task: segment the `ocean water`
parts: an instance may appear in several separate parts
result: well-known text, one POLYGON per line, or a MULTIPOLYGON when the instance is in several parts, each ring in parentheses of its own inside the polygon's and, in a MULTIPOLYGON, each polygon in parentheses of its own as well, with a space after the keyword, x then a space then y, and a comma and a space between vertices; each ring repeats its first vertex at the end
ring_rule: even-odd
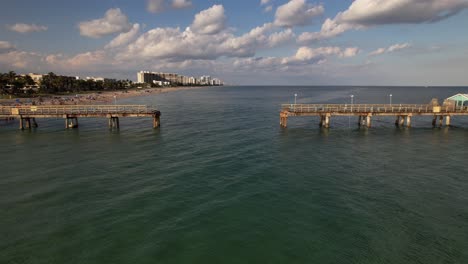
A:
POLYGON ((39 120, 39 129, 19 132, 17 123, 0 123, 0 263, 305 263, 468 263, 468 170, 467 165, 468 117, 453 117, 453 127, 431 128, 431 118, 413 117, 413 128, 395 128, 393 118, 374 117, 372 129, 357 128, 356 120, 346 117, 331 119, 331 129, 319 129, 318 118, 290 118, 286 130, 279 127, 279 104, 293 102, 295 92, 299 103, 349 103, 353 93, 355 103, 388 103, 390 93, 394 103, 428 103, 434 96, 443 99, 459 92, 468 93, 468 88, 436 87, 218 87, 120 100, 119 103, 157 105, 162 112, 162 128, 153 131, 151 119, 121 119, 121 131, 108 131, 106 119, 80 119, 80 129, 65 131, 63 119, 39 120))

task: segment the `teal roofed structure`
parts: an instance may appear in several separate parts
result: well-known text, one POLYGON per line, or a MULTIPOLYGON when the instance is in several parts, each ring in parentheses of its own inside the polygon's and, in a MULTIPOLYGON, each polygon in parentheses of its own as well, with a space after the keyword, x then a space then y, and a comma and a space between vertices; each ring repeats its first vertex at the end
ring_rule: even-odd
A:
POLYGON ((455 102, 455 106, 458 108, 459 107, 463 107, 465 103, 468 103, 468 94, 456 94, 446 99, 446 100, 453 101, 455 102))

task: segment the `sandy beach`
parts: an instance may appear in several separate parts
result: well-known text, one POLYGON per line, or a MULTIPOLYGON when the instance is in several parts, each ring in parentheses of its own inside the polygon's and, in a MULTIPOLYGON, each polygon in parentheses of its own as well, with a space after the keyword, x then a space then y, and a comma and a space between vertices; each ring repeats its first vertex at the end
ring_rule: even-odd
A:
POLYGON ((152 94, 159 94, 172 92, 186 90, 204 89, 217 86, 198 86, 194 87, 179 87, 155 88, 120 91, 107 91, 88 93, 84 93, 72 95, 52 95, 39 97, 6 99, 0 99, 0 105, 15 105, 19 104, 24 105, 71 105, 104 104, 108 104, 113 103, 116 98, 117 102, 119 99, 126 98, 145 96, 152 94))

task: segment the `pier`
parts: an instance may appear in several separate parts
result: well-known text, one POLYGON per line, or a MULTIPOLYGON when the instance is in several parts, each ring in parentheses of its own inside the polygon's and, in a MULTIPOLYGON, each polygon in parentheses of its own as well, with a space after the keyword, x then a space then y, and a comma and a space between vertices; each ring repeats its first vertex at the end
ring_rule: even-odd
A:
POLYGON ((160 127, 160 119, 161 113, 155 108, 144 105, 44 105, 36 106, 0 106, 0 119, 10 120, 15 119, 19 119, 19 127, 21 130, 35 128, 39 127, 37 120, 43 118, 63 118, 65 121, 65 128, 78 128, 78 118, 107 118, 109 128, 114 129, 119 129, 120 127, 119 118, 128 117, 151 117, 153 121, 153 128, 157 128, 160 127))
POLYGON ((412 118, 418 116, 432 116, 432 127, 445 125, 450 126, 452 117, 457 116, 468 116, 468 107, 459 107, 454 105, 446 106, 436 106, 428 104, 373 104, 282 104, 280 114, 280 126, 287 127, 288 117, 315 116, 319 117, 319 127, 330 128, 332 117, 341 116, 352 116, 356 117, 358 126, 364 126, 370 128, 372 125, 372 118, 378 116, 390 116, 395 117, 395 125, 398 127, 411 127, 412 118))

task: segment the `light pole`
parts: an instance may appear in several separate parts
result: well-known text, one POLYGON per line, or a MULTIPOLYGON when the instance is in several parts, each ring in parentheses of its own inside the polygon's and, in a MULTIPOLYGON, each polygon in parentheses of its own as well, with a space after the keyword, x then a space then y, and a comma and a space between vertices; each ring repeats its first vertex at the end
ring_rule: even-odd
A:
POLYGON ((115 106, 117 102, 116 98, 116 95, 114 95, 114 104, 115 106))
POLYGON ((297 93, 294 94, 295 98, 294 103, 295 105, 297 101, 297 93))
POLYGON ((350 95, 351 99, 351 112, 353 109, 354 99, 354 95, 350 95))
POLYGON ((390 101, 390 105, 392 105, 392 94, 389 95, 390 101))

